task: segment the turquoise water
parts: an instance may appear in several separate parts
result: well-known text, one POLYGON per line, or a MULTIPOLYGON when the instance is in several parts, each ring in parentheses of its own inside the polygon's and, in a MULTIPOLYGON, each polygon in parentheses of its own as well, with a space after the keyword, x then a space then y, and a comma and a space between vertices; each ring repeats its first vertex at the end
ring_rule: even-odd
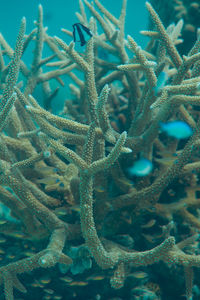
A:
MULTIPOLYGON (((0 31, 13 46, 14 44, 21 18, 25 16, 27 20, 27 32, 33 29, 33 22, 37 17, 37 6, 41 3, 44 9, 44 25, 48 26, 49 30, 48 31, 50 35, 54 35, 65 36, 60 31, 61 28, 66 28, 72 31, 72 24, 78 22, 74 12, 79 11, 79 7, 78 0, 46 0, 42 1, 34 0, 18 0, 5 1, 1 0, 0 19, 0 31)), ((139 33, 139 31, 147 27, 147 12, 145 8, 145 0, 132 0, 128 1, 127 8, 126 28, 126 32, 130 34, 140 42, 142 47, 145 44, 139 33)), ((102 3, 106 5, 107 9, 112 11, 115 16, 119 16, 121 5, 121 0, 103 0, 102 3)))

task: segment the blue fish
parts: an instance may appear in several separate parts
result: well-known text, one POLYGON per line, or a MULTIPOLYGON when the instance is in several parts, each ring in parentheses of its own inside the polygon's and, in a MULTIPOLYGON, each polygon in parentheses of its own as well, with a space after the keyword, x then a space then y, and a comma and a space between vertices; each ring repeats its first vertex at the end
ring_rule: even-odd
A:
POLYGON ((171 121, 166 123, 162 123, 160 124, 161 128, 161 130, 165 132, 168 135, 175 138, 179 139, 183 139, 188 138, 193 134, 193 130, 192 129, 187 123, 183 121, 178 120, 176 121, 171 121))
POLYGON ((86 44, 87 40, 86 40, 89 35, 89 38, 92 37, 92 34, 89 28, 88 28, 82 24, 80 23, 76 23, 72 25, 73 27, 73 35, 74 43, 77 42, 75 41, 80 42, 81 46, 84 46, 86 44), (78 35, 78 36, 80 40, 77 40, 77 35, 78 35))
POLYGON ((139 159, 140 160, 135 161, 132 167, 128 168, 128 171, 129 175, 132 175, 140 177, 145 176, 146 176, 152 171, 153 167, 153 166, 152 162, 147 159, 143 158, 139 159))
POLYGON ((159 93, 166 84, 167 81, 169 77, 167 73, 165 71, 161 71, 161 72, 158 77, 157 79, 157 83, 156 85, 153 89, 156 95, 159 93))
POLYGON ((62 188, 64 187, 64 183, 62 182, 58 185, 62 188))

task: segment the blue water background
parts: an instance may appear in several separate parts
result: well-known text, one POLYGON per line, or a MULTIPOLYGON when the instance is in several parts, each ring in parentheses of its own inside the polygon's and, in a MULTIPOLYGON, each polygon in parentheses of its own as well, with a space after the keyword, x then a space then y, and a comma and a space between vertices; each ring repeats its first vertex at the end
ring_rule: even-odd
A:
MULTIPOLYGON (((71 30, 73 23, 78 22, 74 12, 79 11, 79 0, 46 0, 42 1, 32 0, 10 0, 6 1, 0 0, 1 7, 0 12, 0 31, 13 47, 21 18, 25 16, 27 20, 27 32, 30 32, 33 27, 33 22, 37 17, 37 10, 38 4, 42 3, 44 10, 44 25, 48 27, 48 31, 50 35, 62 35, 60 29, 64 27, 71 30)), ((147 13, 144 0, 129 0, 127 6, 126 32, 133 36, 142 47, 144 44, 144 39, 139 35, 139 31, 145 29, 147 25, 147 13)), ((120 11, 122 0, 103 0, 100 2, 117 17, 120 11)))

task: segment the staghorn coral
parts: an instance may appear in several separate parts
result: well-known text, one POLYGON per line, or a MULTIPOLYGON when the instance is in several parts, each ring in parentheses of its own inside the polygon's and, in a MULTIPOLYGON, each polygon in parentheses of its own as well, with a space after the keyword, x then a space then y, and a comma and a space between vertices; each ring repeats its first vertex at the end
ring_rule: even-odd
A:
POLYGON ((184 20, 184 24, 182 32, 183 41, 178 47, 181 53, 186 54, 190 49, 193 45, 196 39, 197 33, 200 26, 200 5, 199 1, 183 0, 174 0, 166 1, 152 0, 150 1, 153 6, 159 13, 164 25, 167 26, 172 23, 182 19, 184 20))
MULTIPOLYGON (((20 237, 19 248, 27 241, 35 246, 34 250, 26 256, 22 249, 20 257, 15 257, 14 261, 8 256, 0 268, 0 283, 4 285, 5 299, 14 300, 13 288, 26 293, 26 289, 16 276, 39 268, 48 273, 47 268, 53 267, 58 263, 63 274, 71 267, 76 273, 87 272, 88 276, 85 281, 63 278, 66 283, 63 294, 69 293, 69 299, 81 296, 72 294, 73 286, 82 286, 89 285, 97 270, 110 280, 111 286, 120 292, 115 294, 123 299, 134 299, 140 293, 156 296, 156 291, 150 288, 157 286, 163 299, 178 298, 180 294, 171 291, 171 287, 167 290, 158 277, 163 275, 162 268, 168 268, 166 274, 177 273, 169 285, 173 287, 182 276, 179 266, 184 268, 186 284, 186 297, 191 300, 193 281, 193 267, 200 267, 200 256, 198 244, 199 234, 199 200, 198 194, 200 127, 199 114, 200 96, 199 87, 200 73, 199 68, 200 58, 198 40, 186 57, 182 57, 176 49, 177 42, 182 26, 180 22, 166 30, 151 4, 145 3, 154 27, 154 31, 142 32, 151 38, 146 50, 142 50, 130 35, 125 39, 124 30, 126 10, 126 0, 123 1, 120 15, 117 19, 97 0, 94 6, 87 1, 80 1, 80 11, 77 15, 80 22, 89 27, 93 34, 82 53, 78 52, 73 41, 69 45, 58 37, 49 37, 43 23, 43 12, 40 4, 36 27, 29 35, 25 36, 25 18, 22 21, 14 52, 1 34, 0 36, 1 52, 1 88, 0 185, 1 204, 10 209, 6 216, 5 223, 0 224, 0 232, 5 236, 12 237, 17 245, 17 237, 20 237), (60 116, 51 113, 51 102, 58 92, 58 88, 51 90, 51 81, 55 79, 62 88, 64 75, 70 77, 75 83, 69 85, 74 99, 68 99, 60 116), (177 140, 160 132, 160 123, 177 119, 185 120, 192 129, 193 135, 187 140, 177 140), (145 177, 131 176, 127 170, 141 156, 153 162, 154 170, 145 177), (138 288, 133 281, 127 283, 135 267, 144 267, 153 275, 147 283, 140 281, 138 288), (32 40, 34 44, 33 60, 30 69, 22 60, 22 56, 32 40), (34 92, 38 85, 42 85, 45 108, 42 108, 34 97, 34 92), (49 57, 42 58, 44 45, 49 47, 52 53, 49 57), (159 77, 163 72, 168 75, 163 85, 159 86, 159 77), (159 275, 155 272, 154 263, 159 263, 161 269, 159 275), (12 57, 9 65, 5 65, 4 56, 12 57), (97 21, 104 32, 98 35, 97 21), (85 8, 94 16, 88 20, 85 8), (17 82, 19 74, 23 79, 22 83, 17 82), (70 258, 70 247, 74 251, 70 258), (124 283, 129 289, 123 290, 124 283), (82 72, 82 76, 78 77, 78 72, 82 72)), ((91 297, 109 298, 105 291, 99 291, 91 297)), ((62 30, 72 38, 72 33, 67 30, 62 30)))

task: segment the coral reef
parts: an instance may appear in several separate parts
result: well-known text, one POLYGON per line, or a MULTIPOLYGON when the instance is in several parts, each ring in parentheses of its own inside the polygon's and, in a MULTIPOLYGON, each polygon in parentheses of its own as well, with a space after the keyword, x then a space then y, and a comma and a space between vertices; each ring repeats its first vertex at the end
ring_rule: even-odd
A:
POLYGON ((152 4, 156 11, 159 11, 159 15, 162 20, 163 24, 166 26, 174 22, 178 22, 180 19, 184 19, 184 26, 182 31, 183 43, 180 44, 178 48, 182 54, 187 54, 190 49, 193 45, 196 39, 197 31, 200 26, 200 5, 199 1, 183 0, 170 0, 166 1, 158 0, 150 0, 151 4, 152 4))
MULTIPOLYGON (((26 289, 40 287, 45 294, 41 294, 37 299, 152 299, 181 299, 185 280, 185 296, 188 300, 199 293, 197 276, 200 265, 199 234, 200 227, 199 214, 199 170, 200 123, 199 118, 200 94, 200 45, 198 39, 186 56, 181 56, 176 48, 183 25, 182 21, 165 28, 154 8, 147 1, 146 6, 153 24, 153 30, 141 32, 151 39, 144 51, 129 34, 126 40, 124 31, 127 0, 123 0, 120 16, 116 18, 97 0, 93 4, 80 0, 80 13, 76 13, 79 22, 90 29, 92 35, 80 52, 72 41, 69 45, 60 38, 49 36, 43 24, 43 10, 41 4, 35 27, 29 34, 25 35, 26 19, 22 19, 14 51, 0 34, 0 67, 1 71, 0 84, 1 93, 0 106, 0 186, 1 216, 0 231, 1 255, 0 282, 4 287, 4 295, 7 300, 14 299, 13 288, 25 293, 26 289), (66 100, 63 111, 58 115, 52 113, 52 100, 57 97, 66 77, 70 78, 71 98, 66 100), (32 63, 28 66, 22 59, 24 52, 34 46, 32 63), (53 294, 53 281, 58 275, 63 285, 53 294), (38 278, 36 282, 26 284, 25 278, 29 272, 38 278), (92 289, 92 282, 105 281, 105 287, 101 285, 92 289), (61 86, 52 90, 52 81, 61 86), (35 96, 38 87, 42 91, 39 96, 35 96), (85 288, 90 285, 90 295, 85 288), (54 267, 55 275, 49 271, 54 267)), ((62 29, 65 34, 72 39, 72 31, 62 29)))

